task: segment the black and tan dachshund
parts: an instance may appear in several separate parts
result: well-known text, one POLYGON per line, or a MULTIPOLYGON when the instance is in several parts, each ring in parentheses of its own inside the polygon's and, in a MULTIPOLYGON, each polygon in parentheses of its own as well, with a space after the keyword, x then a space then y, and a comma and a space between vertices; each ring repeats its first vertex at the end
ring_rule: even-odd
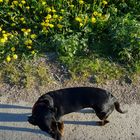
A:
POLYGON ((68 88, 52 91, 49 92, 41 96, 34 105, 32 110, 32 114, 33 115, 28 118, 29 123, 39 126, 40 129, 46 132, 51 135, 54 139, 59 140, 61 140, 61 138, 63 134, 64 123, 61 119, 62 116, 69 113, 78 111, 84 108, 93 108, 96 114, 101 121, 97 123, 99 124, 97 125, 104 125, 109 122, 106 118, 111 114, 114 109, 115 108, 118 112, 123 113, 127 112, 120 109, 120 105, 116 98, 110 93, 107 91, 103 89, 91 87, 74 87, 72 88, 68 88))

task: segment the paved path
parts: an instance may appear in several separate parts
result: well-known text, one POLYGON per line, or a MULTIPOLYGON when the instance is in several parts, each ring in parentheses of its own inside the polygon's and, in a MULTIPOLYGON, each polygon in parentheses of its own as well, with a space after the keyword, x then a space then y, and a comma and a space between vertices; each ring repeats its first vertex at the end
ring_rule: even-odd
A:
MULTIPOLYGON (((128 113, 124 114, 121 114, 115 111, 113 112, 109 118, 110 123, 105 126, 101 127, 95 125, 95 121, 98 121, 98 119, 94 113, 89 109, 85 109, 80 112, 73 113, 65 116, 63 118, 65 121, 65 134, 63 139, 66 140, 140 140, 140 105, 133 103, 135 104, 127 105, 123 105, 122 108, 128 110, 128 113)), ((31 125, 27 122, 27 117, 31 112, 31 108, 29 103, 25 103, 21 102, 17 104, 10 104, 4 103, 0 98, 0 140, 52 140, 48 135, 41 131, 40 131, 38 127, 35 127, 31 125)))

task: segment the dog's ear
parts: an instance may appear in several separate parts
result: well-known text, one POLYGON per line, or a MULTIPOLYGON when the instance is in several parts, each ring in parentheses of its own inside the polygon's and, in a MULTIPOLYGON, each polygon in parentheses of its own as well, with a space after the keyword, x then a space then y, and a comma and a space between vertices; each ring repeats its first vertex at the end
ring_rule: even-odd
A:
POLYGON ((33 125, 37 125, 36 122, 35 117, 31 116, 28 117, 28 122, 33 125))
POLYGON ((55 108, 51 106, 48 107, 51 112, 56 113, 57 112, 57 108, 55 108))
POLYGON ((43 95, 45 96, 40 97, 38 101, 41 102, 47 103, 46 104, 51 106, 52 108, 54 105, 53 98, 52 97, 48 95, 43 95))

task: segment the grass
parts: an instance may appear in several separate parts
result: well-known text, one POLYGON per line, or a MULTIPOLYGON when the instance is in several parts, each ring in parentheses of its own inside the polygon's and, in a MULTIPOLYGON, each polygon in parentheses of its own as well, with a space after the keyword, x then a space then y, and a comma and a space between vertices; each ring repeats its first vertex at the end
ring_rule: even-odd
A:
POLYGON ((31 88, 35 87, 36 85, 40 86, 44 86, 51 82, 52 81, 51 76, 48 70, 48 66, 47 66, 45 61, 40 61, 34 58, 34 59, 31 60, 23 59, 22 60, 10 63, 4 63, 1 65, 0 74, 1 82, 3 82, 8 84, 12 86, 15 85, 19 87, 26 88, 28 89, 31 88))

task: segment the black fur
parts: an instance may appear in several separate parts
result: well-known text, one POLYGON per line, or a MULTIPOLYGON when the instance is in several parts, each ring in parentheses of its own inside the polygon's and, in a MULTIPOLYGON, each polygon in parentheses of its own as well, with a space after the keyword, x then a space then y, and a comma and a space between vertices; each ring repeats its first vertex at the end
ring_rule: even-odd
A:
POLYGON ((76 87, 74 88, 69 88, 52 91, 49 92, 41 96, 35 104, 32 111, 32 116, 28 118, 30 119, 28 120, 31 124, 36 125, 38 125, 42 130, 47 132, 48 133, 54 138, 57 140, 60 140, 62 135, 63 127, 63 121, 61 121, 61 117, 64 115, 69 113, 78 111, 84 108, 89 108, 87 107, 93 108, 95 112, 98 117, 102 121, 97 124, 102 125, 104 125, 110 121, 106 120, 109 115, 111 114, 114 109, 115 108, 118 112, 122 113, 126 113, 120 109, 120 105, 116 98, 110 93, 103 89, 91 87, 76 87))

